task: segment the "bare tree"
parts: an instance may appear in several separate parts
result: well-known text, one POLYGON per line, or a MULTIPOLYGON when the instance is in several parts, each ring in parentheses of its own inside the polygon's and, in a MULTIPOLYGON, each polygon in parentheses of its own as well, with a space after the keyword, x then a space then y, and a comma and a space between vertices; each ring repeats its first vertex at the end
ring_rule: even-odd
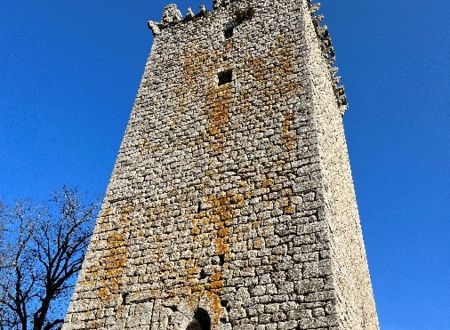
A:
POLYGON ((63 312, 60 307, 67 305, 67 301, 74 285, 76 276, 81 268, 91 233, 93 223, 97 210, 97 203, 85 203, 76 189, 64 187, 55 193, 49 202, 43 206, 35 206, 29 201, 17 202, 10 210, 0 203, 0 329, 44 330, 59 329, 63 322, 63 312))

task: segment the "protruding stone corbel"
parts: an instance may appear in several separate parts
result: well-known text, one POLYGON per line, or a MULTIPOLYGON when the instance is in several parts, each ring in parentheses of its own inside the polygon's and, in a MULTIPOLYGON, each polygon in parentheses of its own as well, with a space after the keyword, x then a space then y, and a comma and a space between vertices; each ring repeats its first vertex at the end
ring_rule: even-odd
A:
POLYGON ((310 7, 310 11, 312 15, 313 13, 313 15, 320 10, 321 6, 321 4, 319 3, 314 3, 316 4, 311 4, 310 7))
POLYGON ((315 15, 317 16, 313 16, 313 23, 317 29, 319 27, 324 18, 324 16, 322 15, 315 15))
POLYGON ((328 48, 332 47, 332 41, 330 36, 328 34, 326 37, 321 40, 323 44, 324 44, 327 49, 330 49, 328 48))
POLYGON ((338 106, 340 107, 341 115, 344 115, 346 110, 347 110, 348 106, 348 101, 345 95, 341 95, 343 96, 338 96, 337 99, 338 106))
POLYGON ((345 95, 345 90, 344 86, 340 85, 338 85, 337 87, 336 85, 335 92, 337 96, 341 96, 345 95))
POLYGON ((164 10, 162 21, 162 23, 168 25, 176 23, 182 20, 182 15, 176 4, 171 4, 167 6, 166 6, 164 10))
POLYGON ((201 4, 200 7, 200 11, 201 15, 206 15, 207 13, 207 9, 205 5, 203 4, 201 4))
POLYGON ((342 77, 340 76, 334 76, 333 79, 333 83, 336 85, 340 84, 340 83, 342 79, 342 77))
POLYGON ((332 80, 334 84, 334 92, 336 99, 337 103, 340 108, 341 115, 344 115, 348 107, 348 101, 345 93, 345 89, 344 86, 340 85, 341 80, 341 76, 336 76, 338 69, 337 67, 330 67, 330 72, 332 76, 332 80))
POLYGON ((327 38, 329 38, 329 33, 328 28, 325 24, 324 26, 319 27, 317 30, 319 37, 323 40, 327 38))
POLYGON ((187 9, 187 13, 186 18, 188 19, 192 19, 195 15, 192 9, 190 7, 187 9))
POLYGON ((213 8, 216 9, 220 8, 223 5, 224 1, 225 0, 213 0, 213 8))
POLYGON ((333 46, 329 46, 327 53, 328 59, 331 66, 335 63, 336 58, 335 51, 333 46))
POLYGON ((337 86, 335 89, 335 94, 337 102, 339 107, 341 107, 341 114, 343 115, 345 112, 348 106, 348 101, 345 94, 345 90, 344 86, 337 86))
POLYGON ((160 34, 161 32, 160 27, 159 27, 157 22, 153 21, 148 21, 148 26, 149 28, 152 32, 154 36, 156 36, 160 34))

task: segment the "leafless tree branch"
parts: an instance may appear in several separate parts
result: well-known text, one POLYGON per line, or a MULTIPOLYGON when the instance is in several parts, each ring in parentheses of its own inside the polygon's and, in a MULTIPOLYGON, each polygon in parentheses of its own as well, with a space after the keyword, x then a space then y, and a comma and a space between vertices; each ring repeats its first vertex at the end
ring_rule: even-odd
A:
POLYGON ((17 202, 10 212, 0 201, 0 255, 5 257, 0 258, 0 329, 45 330, 59 329, 63 322, 63 315, 56 315, 52 308, 52 304, 55 300, 67 297, 74 285, 75 277, 81 268, 89 240, 94 218, 98 209, 96 203, 84 203, 77 190, 64 186, 61 190, 57 191, 43 208, 35 206, 29 201, 17 202))

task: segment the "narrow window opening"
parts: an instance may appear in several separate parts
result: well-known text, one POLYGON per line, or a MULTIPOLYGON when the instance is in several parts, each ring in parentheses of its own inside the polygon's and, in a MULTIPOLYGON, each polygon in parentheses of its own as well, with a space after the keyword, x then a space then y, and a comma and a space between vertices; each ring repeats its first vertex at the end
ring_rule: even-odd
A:
POLYGON ((234 32, 234 27, 229 27, 224 31, 225 39, 229 39, 233 36, 234 32))
POLYGON ((187 330, 211 330, 211 319, 207 311, 201 308, 199 308, 195 311, 193 320, 190 322, 186 329, 187 330))
POLYGON ((205 269, 202 269, 199 275, 199 279, 202 280, 206 278, 207 276, 205 271, 203 270, 205 269))
POLYGON ((122 298, 122 305, 126 305, 127 303, 128 293, 125 292, 121 294, 122 298))
POLYGON ((221 72, 218 74, 219 86, 227 84, 232 82, 232 70, 229 70, 221 72))
POLYGON ((221 306, 227 308, 225 309, 229 310, 229 301, 224 299, 221 299, 221 306))
POLYGON ((219 255, 220 262, 219 260, 220 267, 221 266, 223 266, 225 262, 225 256, 223 255, 219 255))

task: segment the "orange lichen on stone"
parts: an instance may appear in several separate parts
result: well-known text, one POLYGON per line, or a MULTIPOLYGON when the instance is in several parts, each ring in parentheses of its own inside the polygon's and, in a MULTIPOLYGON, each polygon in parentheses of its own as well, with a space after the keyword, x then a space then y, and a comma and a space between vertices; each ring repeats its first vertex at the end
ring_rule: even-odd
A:
POLYGON ((208 133, 211 139, 213 151, 217 152, 222 151, 225 140, 225 136, 230 120, 230 113, 232 101, 232 89, 231 84, 225 84, 224 86, 212 87, 208 90, 208 94, 206 103, 208 119, 208 133))
POLYGON ((217 329, 222 311, 222 307, 220 303, 220 296, 223 291, 225 280, 223 276, 222 270, 228 268, 228 262, 230 259, 230 238, 233 215, 234 210, 244 206, 246 197, 242 194, 230 194, 222 193, 208 196, 204 198, 203 203, 208 206, 207 209, 193 215, 192 221, 193 225, 193 230, 197 234, 192 237, 197 242, 204 240, 209 242, 213 233, 213 241, 216 255, 223 258, 223 264, 211 274, 206 282, 198 280, 198 274, 200 270, 197 259, 190 259, 186 264, 189 280, 187 284, 190 288, 189 294, 186 298, 194 310, 201 299, 207 299, 209 308, 207 309, 212 312, 211 316, 213 325, 213 329, 217 329))
MULTIPOLYGON (((121 288, 123 285, 123 274, 128 261, 128 246, 126 240, 126 233, 129 229, 129 217, 133 209, 131 206, 126 206, 122 208, 119 218, 116 222, 116 228, 108 236, 106 240, 106 248, 104 251, 102 256, 98 259, 97 263, 88 268, 85 277, 94 287, 94 283, 99 286, 97 297, 103 301, 111 300, 115 294, 120 293, 121 288)), ((110 212, 109 210, 106 214, 110 212)))
POLYGON ((186 50, 182 58, 183 72, 183 80, 189 82, 193 82, 198 79, 199 75, 205 71, 205 68, 211 60, 211 55, 214 55, 215 52, 203 49, 194 44, 188 44, 185 48, 186 50))
POLYGON ((148 139, 144 139, 140 146, 139 146, 141 150, 151 152, 156 152, 161 150, 161 147, 158 145, 154 145, 149 142, 148 139))
POLYGON ((88 329, 99 329, 104 328, 104 320, 100 320, 102 319, 98 320, 94 320, 88 321, 85 325, 87 330, 88 329))
POLYGON ((109 250, 117 248, 121 246, 123 246, 124 240, 124 235, 120 233, 116 233, 114 232, 109 235, 107 239, 107 242, 109 250))
POLYGON ((108 289, 106 288, 100 288, 98 292, 98 296, 100 300, 104 301, 109 300, 109 299, 111 295, 108 289))
MULTIPOLYGON (((221 271, 229 267, 228 263, 231 258, 231 237, 233 229, 233 214, 235 210, 245 206, 245 200, 253 196, 252 191, 239 194, 218 193, 204 197, 202 201, 207 207, 193 213, 191 217, 192 223, 191 231, 193 244, 197 247, 213 246, 215 255, 220 256, 222 261, 220 266, 207 279, 199 280, 199 274, 202 268, 199 264, 204 257, 195 250, 180 271, 186 274, 186 281, 175 289, 180 295, 183 290, 186 299, 191 304, 193 309, 199 306, 200 299, 206 299, 213 323, 213 330, 218 327, 222 309, 219 299, 226 281, 221 271)), ((235 108, 249 108, 248 104, 242 104, 242 98, 234 96, 233 82, 218 86, 217 81, 217 73, 228 68, 224 64, 224 54, 232 51, 233 45, 230 41, 224 51, 202 49, 196 45, 190 44, 186 45, 181 57, 184 83, 178 86, 176 92, 178 98, 177 103, 178 113, 192 107, 191 102, 198 92, 190 87, 199 83, 206 89, 201 92, 206 95, 197 101, 194 111, 199 111, 205 120, 205 129, 202 136, 186 143, 192 146, 204 144, 214 154, 221 154, 226 152, 229 131, 232 129, 231 125, 235 108)), ((218 186, 219 171, 206 171, 201 181, 204 186, 218 186)), ((264 59, 256 60, 255 65, 259 65, 258 79, 264 80, 264 59)), ((248 188, 248 183, 243 182, 244 187, 248 188)), ((251 93, 247 92, 247 102, 251 93)), ((239 74, 238 70, 232 74, 239 74)))
POLYGON ((295 208, 291 205, 287 205, 289 206, 285 207, 284 212, 284 214, 289 215, 293 215, 295 212, 295 208))
MULTIPOLYGON (((195 45, 189 44, 185 48, 182 58, 183 76, 185 83, 178 87, 176 93, 178 97, 178 107, 179 111, 184 111, 188 105, 189 96, 197 92, 196 90, 192 90, 190 86, 197 84, 198 80, 206 78, 209 80, 204 101, 197 105, 197 109, 205 111, 208 121, 206 140, 209 140, 209 147, 215 153, 219 153, 223 152, 223 146, 226 139, 225 136, 230 119, 230 112, 233 99, 232 94, 232 88, 231 84, 227 84, 220 86, 217 85, 217 77, 215 77, 223 60, 224 53, 220 51, 214 51, 203 49, 195 45)), ((233 49, 230 42, 224 52, 229 52, 233 49)))
POLYGON ((217 232, 218 237, 222 237, 221 238, 229 236, 231 229, 229 228, 221 228, 223 229, 219 229, 217 232))
POLYGON ((113 294, 118 294, 123 283, 122 278, 123 272, 128 260, 128 249, 125 243, 124 235, 119 233, 112 233, 107 240, 107 254, 102 268, 98 275, 101 279, 102 291, 99 291, 99 298, 106 301, 113 294))
POLYGON ((211 280, 214 281, 220 281, 222 280, 222 276, 221 272, 216 272, 212 275, 211 276, 211 280))
POLYGON ((265 179, 262 183, 262 187, 265 188, 269 188, 273 186, 274 184, 274 180, 272 179, 265 179))
POLYGON ((263 240, 261 237, 258 237, 253 240, 253 248, 257 249, 261 249, 263 246, 264 241, 263 240))
POLYGON ((264 82, 265 80, 265 74, 267 71, 265 63, 263 59, 259 58, 253 59, 253 57, 250 61, 250 64, 252 68, 252 73, 255 80, 255 81, 260 82, 264 82))
POLYGON ((221 293, 224 286, 224 282, 222 272, 220 271, 216 271, 212 276, 211 274, 210 281, 211 279, 210 288, 211 292, 213 292, 217 294, 219 294, 221 293))
MULTIPOLYGON (((252 69, 248 71, 254 81, 261 85, 259 90, 264 98, 277 94, 285 96, 289 93, 296 93, 300 91, 300 85, 294 81, 288 78, 295 73, 293 63, 295 57, 292 45, 285 36, 279 36, 271 46, 269 54, 265 57, 258 57, 250 56, 245 59, 245 66, 252 69)), ((248 91, 244 91, 243 95, 248 94, 248 91)))
POLYGON ((145 231, 142 229, 138 229, 137 234, 138 237, 140 238, 144 238, 145 236, 145 231))
POLYGON ((234 194, 236 195, 232 195, 230 199, 232 204, 241 204, 243 203, 245 199, 243 194, 234 194))
POLYGON ((297 137, 295 132, 292 128, 293 123, 295 118, 292 112, 290 112, 284 116, 282 124, 282 134, 283 144, 285 148, 289 151, 293 150, 296 146, 297 142, 297 137))
POLYGON ((229 110, 225 103, 218 102, 214 102, 211 107, 210 111, 208 113, 209 124, 208 129, 208 133, 212 136, 219 136, 223 131, 229 121, 229 110))
POLYGON ((201 233, 201 229, 197 226, 195 226, 191 229, 193 230, 191 231, 193 235, 199 235, 201 233))
POLYGON ((109 217, 112 213, 112 208, 108 207, 109 208, 105 208, 102 212, 101 211, 100 218, 104 218, 109 217))
POLYGON ((211 289, 215 290, 223 288, 224 284, 224 281, 222 280, 218 281, 213 281, 210 285, 211 289))
POLYGON ((150 221, 154 221, 162 217, 167 213, 167 209, 165 207, 161 206, 156 206, 158 207, 153 207, 146 210, 144 214, 145 216, 149 218, 150 221))
POLYGON ((216 255, 224 256, 230 252, 229 243, 229 237, 231 230, 229 227, 232 223, 233 213, 233 208, 240 207, 244 206, 245 200, 243 194, 235 194, 230 196, 221 196, 213 195, 209 197, 208 201, 212 206, 213 217, 209 218, 213 220, 216 228, 217 236, 215 240, 216 255))
POLYGON ((224 238, 217 237, 215 241, 215 247, 217 255, 222 256, 230 252, 230 249, 228 244, 224 238))
POLYGON ((123 225, 128 225, 129 223, 129 215, 133 212, 134 208, 131 206, 126 206, 122 208, 120 219, 120 223, 123 225))

